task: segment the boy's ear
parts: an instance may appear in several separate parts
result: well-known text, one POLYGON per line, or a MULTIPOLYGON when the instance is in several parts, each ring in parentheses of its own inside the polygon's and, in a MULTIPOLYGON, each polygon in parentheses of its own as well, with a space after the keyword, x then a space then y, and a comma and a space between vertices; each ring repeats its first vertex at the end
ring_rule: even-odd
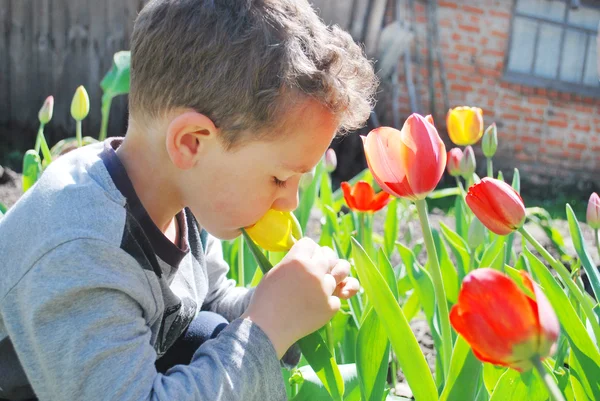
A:
POLYGON ((204 115, 193 111, 188 111, 175 117, 169 124, 167 128, 166 139, 166 145, 167 151, 171 160, 176 167, 186 170, 192 168, 196 163, 199 158, 200 153, 204 150, 210 140, 216 139, 216 133, 217 129, 211 119, 204 115))

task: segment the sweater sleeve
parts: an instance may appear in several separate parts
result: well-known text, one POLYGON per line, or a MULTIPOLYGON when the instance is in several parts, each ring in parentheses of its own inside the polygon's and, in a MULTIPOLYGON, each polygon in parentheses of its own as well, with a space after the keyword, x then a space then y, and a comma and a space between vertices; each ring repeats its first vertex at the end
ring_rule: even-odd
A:
POLYGON ((61 245, 44 255, 10 291, 0 304, 5 326, 32 387, 39 399, 46 400, 270 400, 277 401, 286 399, 279 363, 271 342, 258 326, 247 320, 236 319, 216 338, 199 347, 189 365, 176 365, 164 375, 155 370, 156 352, 151 344, 152 334, 149 324, 160 315, 149 272, 144 271, 129 254, 119 248, 98 240, 76 240, 61 245))

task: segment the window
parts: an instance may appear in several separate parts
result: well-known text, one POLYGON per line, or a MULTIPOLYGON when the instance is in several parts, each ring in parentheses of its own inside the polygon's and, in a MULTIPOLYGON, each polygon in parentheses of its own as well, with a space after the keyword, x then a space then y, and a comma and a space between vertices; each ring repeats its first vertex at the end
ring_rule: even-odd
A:
POLYGON ((508 81, 576 93, 600 98, 600 86, 598 74, 596 38, 600 21, 600 0, 515 0, 508 57, 506 65, 505 77, 508 81))

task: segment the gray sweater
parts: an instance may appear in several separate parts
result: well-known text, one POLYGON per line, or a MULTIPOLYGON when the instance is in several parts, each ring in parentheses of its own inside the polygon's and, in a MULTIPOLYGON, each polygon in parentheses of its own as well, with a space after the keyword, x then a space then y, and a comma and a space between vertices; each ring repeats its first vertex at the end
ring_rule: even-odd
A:
POLYGON ((191 212, 185 208, 177 217, 181 232, 180 247, 170 242, 154 224, 143 207, 115 151, 122 139, 111 139, 73 151, 52 163, 39 180, 0 221, 0 398, 20 400, 36 396, 41 400, 71 401, 76 400, 261 400, 286 400, 279 360, 269 339, 257 325, 239 318, 249 302, 251 291, 235 287, 235 282, 226 278, 228 267, 223 259, 220 242, 199 228, 191 212), (200 310, 209 310, 221 314, 231 323, 218 337, 205 343, 197 349, 189 365, 177 365, 164 374, 156 373, 155 362, 177 339, 200 310))

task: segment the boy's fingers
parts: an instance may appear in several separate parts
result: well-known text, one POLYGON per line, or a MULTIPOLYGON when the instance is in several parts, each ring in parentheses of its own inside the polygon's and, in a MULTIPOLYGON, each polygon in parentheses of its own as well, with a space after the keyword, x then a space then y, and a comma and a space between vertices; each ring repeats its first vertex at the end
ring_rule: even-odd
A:
POLYGON ((336 282, 334 277, 330 274, 325 274, 323 277, 323 286, 325 293, 329 295, 333 294, 336 289, 337 286, 337 282, 336 282))
POLYGON ((329 299, 329 305, 332 311, 335 312, 339 311, 341 307, 341 303, 340 299, 336 296, 330 296, 329 299))
POLYGON ((342 259, 338 259, 336 263, 333 267, 330 273, 336 280, 338 284, 342 282, 349 274, 350 270, 350 263, 346 260, 342 259))
POLYGON ((334 292, 333 295, 337 296, 343 299, 348 299, 352 297, 358 293, 360 289, 360 283, 356 278, 352 277, 348 277, 340 283, 339 283, 334 292))
POLYGON ((296 257, 309 259, 312 258, 315 252, 319 247, 313 240, 307 237, 303 237, 295 243, 286 256, 287 257, 296 257))
POLYGON ((339 259, 337 254, 334 250, 329 247, 325 246, 323 246, 320 248, 323 255, 329 259, 333 259, 335 260, 339 259))

